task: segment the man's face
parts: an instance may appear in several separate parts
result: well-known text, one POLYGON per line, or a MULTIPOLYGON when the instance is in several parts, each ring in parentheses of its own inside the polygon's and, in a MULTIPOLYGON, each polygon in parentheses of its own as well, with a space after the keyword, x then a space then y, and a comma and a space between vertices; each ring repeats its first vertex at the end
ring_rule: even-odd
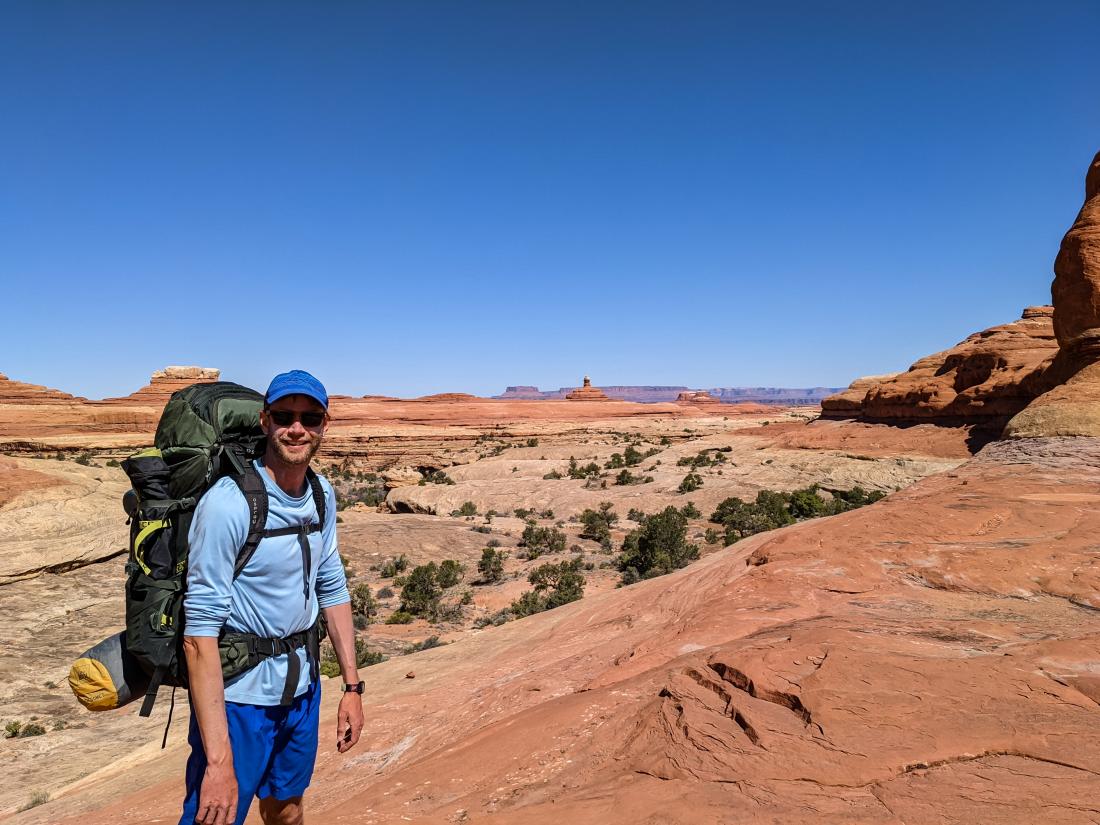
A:
POLYGON ((269 446, 281 461, 290 466, 307 465, 319 448, 328 423, 326 411, 315 399, 305 395, 291 395, 278 399, 261 412, 260 423, 267 437, 269 446), (320 414, 323 419, 315 426, 308 426, 301 420, 303 414, 320 414), (275 418, 283 420, 289 418, 293 419, 280 425, 275 418))

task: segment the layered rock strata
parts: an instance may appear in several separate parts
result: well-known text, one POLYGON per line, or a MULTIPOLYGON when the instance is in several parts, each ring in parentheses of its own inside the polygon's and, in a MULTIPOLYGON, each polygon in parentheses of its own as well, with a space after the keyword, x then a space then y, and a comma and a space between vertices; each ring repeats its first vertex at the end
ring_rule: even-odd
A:
POLYGON ((950 425, 972 424, 999 429, 1043 390, 1047 371, 1059 350, 1052 323, 1054 311, 1050 306, 1027 307, 1019 320, 973 334, 952 348, 918 360, 905 372, 892 375, 857 379, 847 390, 822 401, 823 418, 856 418, 866 421, 901 424, 929 422, 950 425))
POLYGON ((1046 391, 1008 424, 1005 433, 1011 437, 1038 437, 1051 435, 1100 436, 1100 153, 1093 160, 1086 176, 1085 201, 1075 221, 1063 239, 1055 263, 1055 276, 1052 286, 1054 304, 1053 329, 1060 349, 1040 388, 1046 391))
POLYGON ((566 399, 570 401, 608 401, 610 400, 606 394, 598 388, 592 387, 590 377, 584 376, 582 387, 575 389, 566 395, 566 399))
POLYGON ((170 366, 153 373, 148 384, 130 395, 122 397, 104 399, 103 403, 118 404, 147 404, 163 406, 174 392, 196 383, 206 383, 218 381, 220 377, 220 369, 191 366, 170 366))
POLYGON ((44 386, 15 381, 0 372, 0 404, 65 404, 85 401, 86 399, 44 386))

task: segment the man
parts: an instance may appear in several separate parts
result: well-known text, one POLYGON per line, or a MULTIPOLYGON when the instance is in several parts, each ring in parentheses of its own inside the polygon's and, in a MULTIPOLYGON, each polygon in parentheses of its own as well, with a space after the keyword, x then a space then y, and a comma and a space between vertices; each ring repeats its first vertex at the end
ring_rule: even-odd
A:
POLYGON ((362 686, 356 669, 354 635, 350 599, 335 534, 336 502, 331 484, 320 478, 326 522, 310 534, 305 531, 319 520, 307 468, 327 429, 328 396, 322 384, 310 374, 297 370, 275 376, 268 388, 260 421, 267 438, 264 457, 254 463, 268 495, 267 533, 236 578, 233 566, 249 532, 249 509, 241 487, 231 478, 220 479, 199 501, 189 534, 190 552, 185 601, 184 650, 189 676, 192 717, 189 739, 192 749, 186 772, 187 789, 181 825, 241 825, 254 796, 259 798, 262 820, 268 825, 301 825, 304 821, 302 797, 312 774, 317 747, 320 688, 307 646, 267 658, 241 674, 224 681, 218 639, 224 630, 283 641, 288 649, 323 613, 345 684, 337 716, 337 750, 343 754, 357 742, 363 725, 362 686))

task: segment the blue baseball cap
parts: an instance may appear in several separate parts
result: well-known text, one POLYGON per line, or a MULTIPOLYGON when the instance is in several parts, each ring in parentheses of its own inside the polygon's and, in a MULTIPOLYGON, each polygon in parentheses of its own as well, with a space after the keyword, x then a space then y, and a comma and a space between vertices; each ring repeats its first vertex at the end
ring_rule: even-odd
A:
POLYGON ((294 370, 277 375, 273 378, 267 390, 265 397, 265 403, 270 404, 286 396, 297 394, 305 395, 317 401, 327 410, 328 404, 328 395, 322 383, 309 373, 301 370, 294 370))

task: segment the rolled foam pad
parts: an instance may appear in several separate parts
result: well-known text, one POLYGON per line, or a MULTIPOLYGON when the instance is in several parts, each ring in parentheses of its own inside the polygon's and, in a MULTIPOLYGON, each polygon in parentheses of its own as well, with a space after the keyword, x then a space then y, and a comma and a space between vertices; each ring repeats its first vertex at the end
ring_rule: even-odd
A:
POLYGON ((124 706, 145 693, 150 679, 138 662, 127 650, 125 644, 125 630, 107 638, 83 653, 72 665, 68 678, 69 685, 77 699, 86 708, 93 711, 111 710, 124 706))

